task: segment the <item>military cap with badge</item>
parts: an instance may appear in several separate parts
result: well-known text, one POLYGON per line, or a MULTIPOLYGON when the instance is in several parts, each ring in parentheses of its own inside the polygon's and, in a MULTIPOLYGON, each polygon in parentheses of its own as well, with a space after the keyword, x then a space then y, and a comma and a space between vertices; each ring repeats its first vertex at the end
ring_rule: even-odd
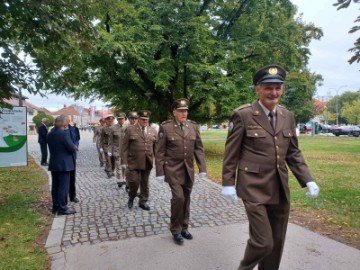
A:
POLYGON ((116 117, 119 118, 126 118, 126 114, 124 112, 120 112, 116 114, 116 117))
POLYGON ((253 83, 255 86, 260 84, 267 83, 284 83, 286 76, 286 71, 282 66, 275 64, 265 66, 256 72, 253 78, 253 83))
POLYGON ((151 112, 147 110, 142 110, 138 112, 138 117, 144 119, 149 119, 151 114, 151 112))
POLYGON ((128 118, 138 118, 138 113, 135 111, 130 111, 128 114, 128 118))
POLYGON ((114 116, 110 115, 106 117, 105 120, 114 120, 115 119, 114 116))
POLYGON ((172 105, 172 110, 183 109, 184 109, 188 110, 189 108, 189 103, 190 103, 188 99, 184 98, 180 98, 180 99, 175 100, 172 105))

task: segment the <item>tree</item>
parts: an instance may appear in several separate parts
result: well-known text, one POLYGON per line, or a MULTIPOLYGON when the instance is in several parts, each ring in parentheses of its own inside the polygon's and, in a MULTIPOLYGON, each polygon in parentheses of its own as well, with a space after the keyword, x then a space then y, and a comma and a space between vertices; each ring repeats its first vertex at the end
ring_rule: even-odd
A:
POLYGON ((347 120, 347 123, 352 124, 360 124, 360 96, 359 98, 355 100, 351 103, 345 103, 342 109, 341 116, 343 118, 347 120))
MULTIPOLYGON (((310 53, 308 46, 312 39, 319 39, 322 35, 322 31, 311 24, 302 23, 301 17, 295 19, 296 7, 288 0, 272 0, 260 1, 184 0, 180 1, 170 0, 143 0, 121 1, 110 0, 96 1, 85 0, 71 5, 70 1, 44 1, 44 5, 34 7, 36 17, 45 21, 49 20, 49 24, 41 24, 39 31, 31 31, 29 40, 36 42, 24 50, 33 56, 38 71, 36 80, 38 89, 48 88, 57 93, 70 95, 76 98, 102 98, 111 103, 117 110, 150 109, 153 113, 153 121, 168 118, 171 103, 177 98, 186 97, 191 101, 190 116, 193 120, 206 121, 218 121, 228 117, 233 109, 242 104, 253 100, 255 95, 252 85, 252 75, 259 67, 271 63, 282 64, 289 72, 289 77, 295 81, 289 83, 290 90, 284 100, 291 109, 296 105, 292 100, 295 95, 299 104, 309 103, 316 84, 321 81, 321 77, 308 71, 306 67, 310 53), (44 12, 49 18, 44 17, 44 12)), ((36 1, 15 1, 18 5, 36 1)), ((25 44, 26 39, 23 37, 18 44, 25 44)))
POLYGON ((360 92, 352 92, 348 91, 341 94, 343 95, 336 96, 330 100, 327 104, 327 107, 330 112, 334 114, 339 113, 339 123, 349 123, 347 119, 342 116, 342 111, 345 104, 353 105, 351 104, 356 100, 360 99, 360 92))
POLYGON ((54 117, 50 115, 45 114, 44 112, 41 112, 39 113, 32 118, 32 119, 36 126, 36 128, 40 127, 43 118, 48 118, 49 121, 47 126, 49 127, 54 125, 54 117))
MULTIPOLYGON (((350 50, 348 51, 353 53, 353 56, 347 61, 351 64, 355 62, 359 63, 360 61, 360 37, 359 37, 354 44, 355 45, 354 47, 349 49, 350 50)), ((344 8, 348 8, 352 2, 355 4, 360 2, 359 0, 352 0, 354 1, 348 0, 337 0, 338 2, 333 4, 334 6, 338 6, 337 10, 343 9, 344 8)), ((360 30, 360 25, 356 25, 358 26, 353 26, 349 31, 349 33, 353 33, 359 30, 360 30)), ((359 24, 360 20, 360 16, 358 16, 354 22, 359 24)))

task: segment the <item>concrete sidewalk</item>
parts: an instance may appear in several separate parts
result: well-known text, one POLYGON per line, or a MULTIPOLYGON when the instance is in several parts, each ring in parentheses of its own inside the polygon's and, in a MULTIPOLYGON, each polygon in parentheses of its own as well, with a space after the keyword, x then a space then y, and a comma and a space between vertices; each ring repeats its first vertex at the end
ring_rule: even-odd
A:
MULTIPOLYGON (((133 238, 125 240, 105 242, 93 245, 70 247, 63 249, 63 253, 57 255, 53 260, 52 270, 97 270, 101 269, 114 270, 163 270, 171 269, 184 270, 237 269, 243 254, 248 234, 247 224, 241 224, 212 227, 214 228, 198 228, 190 230, 194 236, 193 240, 185 242, 183 246, 174 245, 170 234, 140 238, 133 238)), ((287 270, 340 270, 344 269, 349 270, 359 269, 360 261, 360 251, 312 232, 293 224, 289 224, 289 228, 282 261, 280 269, 287 270)))
MULTIPOLYGON (((192 194, 190 225, 190 232, 194 235, 194 239, 180 246, 174 244, 168 228, 170 217, 170 191, 168 185, 160 185, 154 180, 153 172, 150 181, 150 211, 144 211, 136 206, 131 210, 126 207, 127 195, 122 189, 118 189, 114 178, 108 179, 98 164, 96 150, 91 142, 92 133, 82 132, 77 165, 77 187, 80 203, 69 205, 77 211, 76 215, 55 217, 47 240, 46 247, 52 262, 52 270, 86 270, 90 269, 119 270, 153 270, 177 269, 182 270, 222 269, 226 270, 237 269, 243 255, 248 235, 248 226, 244 208, 240 200, 235 204, 229 204, 220 194, 220 186, 210 181, 196 180, 192 194)), ((360 269, 360 251, 290 223, 280 269, 308 270, 312 269, 321 270, 360 269)), ((28 140, 30 153, 38 163, 40 154, 36 136, 29 136, 28 140)))

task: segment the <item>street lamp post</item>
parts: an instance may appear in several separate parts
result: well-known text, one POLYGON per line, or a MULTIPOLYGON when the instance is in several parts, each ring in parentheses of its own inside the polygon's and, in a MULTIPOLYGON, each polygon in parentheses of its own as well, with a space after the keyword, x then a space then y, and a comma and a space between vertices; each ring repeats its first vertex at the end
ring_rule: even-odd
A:
POLYGON ((344 87, 347 87, 347 85, 343 85, 339 87, 338 87, 336 91, 336 124, 338 127, 339 123, 339 98, 338 94, 340 89, 344 87))

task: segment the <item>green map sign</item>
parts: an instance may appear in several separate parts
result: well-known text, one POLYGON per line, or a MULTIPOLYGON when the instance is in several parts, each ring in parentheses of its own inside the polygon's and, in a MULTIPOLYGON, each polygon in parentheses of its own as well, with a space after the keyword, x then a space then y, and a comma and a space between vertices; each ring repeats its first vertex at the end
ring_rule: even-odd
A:
POLYGON ((13 107, 12 109, 2 108, 0 106, 0 167, 27 166, 27 120, 26 107, 13 107))

